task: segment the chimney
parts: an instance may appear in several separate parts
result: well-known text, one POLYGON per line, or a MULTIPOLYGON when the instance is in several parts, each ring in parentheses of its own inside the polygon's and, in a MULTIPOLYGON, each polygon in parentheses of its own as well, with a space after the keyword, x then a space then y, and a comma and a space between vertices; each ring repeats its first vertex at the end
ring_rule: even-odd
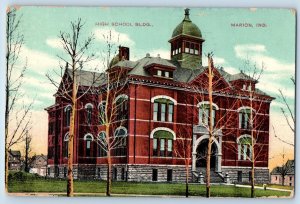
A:
POLYGON ((129 54, 130 56, 129 48, 127 47, 119 46, 119 61, 125 60, 129 60, 129 54))

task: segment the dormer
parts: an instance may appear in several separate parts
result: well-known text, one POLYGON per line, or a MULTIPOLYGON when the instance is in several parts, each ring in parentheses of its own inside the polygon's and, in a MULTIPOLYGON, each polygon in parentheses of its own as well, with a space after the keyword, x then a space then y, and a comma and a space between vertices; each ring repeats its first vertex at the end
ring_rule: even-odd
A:
POLYGON ((159 55, 156 57, 151 57, 149 53, 148 55, 147 53, 146 58, 149 58, 148 62, 145 64, 144 68, 148 73, 154 77, 156 77, 166 79, 173 79, 173 72, 175 71, 176 67, 176 66, 171 63, 167 60, 166 59, 162 59, 159 55))
POLYGON ((230 81, 231 84, 237 89, 242 91, 246 91, 250 92, 251 91, 255 91, 255 86, 258 81, 252 78, 241 71, 239 74, 232 75, 230 81))

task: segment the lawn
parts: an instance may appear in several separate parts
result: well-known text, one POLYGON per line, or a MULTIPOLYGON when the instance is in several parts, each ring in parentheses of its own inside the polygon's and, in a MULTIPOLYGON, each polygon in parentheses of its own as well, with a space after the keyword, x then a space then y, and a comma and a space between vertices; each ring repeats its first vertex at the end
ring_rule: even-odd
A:
MULTIPOLYGON (((185 184, 173 183, 145 183, 123 182, 112 182, 112 194, 116 194, 157 195, 162 195, 185 196, 185 184)), ((48 179, 40 178, 36 176, 27 176, 20 178, 12 175, 9 181, 8 190, 10 193, 21 192, 38 192, 61 193, 66 192, 66 180, 48 179)), ((239 187, 222 185, 211 185, 211 197, 250 197, 250 189, 248 188, 239 187)), ((88 193, 95 194, 102 193, 104 196, 106 184, 104 181, 82 181, 74 180, 74 193, 88 193)), ((256 189, 256 197, 269 196, 289 196, 290 192, 275 191, 269 190, 264 190, 256 189)), ((205 196, 205 185, 191 184, 189 187, 189 192, 191 196, 205 196)))

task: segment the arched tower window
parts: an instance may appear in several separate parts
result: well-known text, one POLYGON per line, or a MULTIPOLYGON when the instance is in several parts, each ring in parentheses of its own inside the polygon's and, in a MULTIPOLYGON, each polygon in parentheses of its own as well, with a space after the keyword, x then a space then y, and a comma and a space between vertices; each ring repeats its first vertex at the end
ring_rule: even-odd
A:
POLYGON ((86 113, 86 122, 89 126, 92 122, 92 117, 93 105, 90 103, 89 103, 85 105, 86 113))
POLYGON ((163 95, 159 96, 156 96, 151 99, 151 100, 153 103, 153 120, 156 121, 169 122, 173 122, 174 120, 174 105, 178 104, 177 103, 174 99, 168 96, 164 96, 163 95))
POLYGON ((242 135, 237 139, 238 149, 238 160, 252 160, 252 148, 253 150, 252 144, 252 140, 250 135, 242 135))
POLYGON ((64 110, 65 114, 65 126, 68 127, 70 126, 70 121, 72 108, 71 105, 67 105, 69 106, 66 106, 64 110))
POLYGON ((117 97, 116 98, 115 100, 117 112, 117 120, 123 120, 128 118, 128 96, 124 94, 122 94, 117 97))
POLYGON ((64 143, 63 150, 63 155, 64 157, 68 157, 68 147, 69 137, 69 133, 66 133, 64 137, 64 141, 63 145, 64 143))
POLYGON ((114 152, 115 156, 126 156, 127 154, 127 129, 125 127, 121 126, 115 130, 114 135, 115 139, 113 140, 115 141, 114 144, 116 147, 114 152))
POLYGON ((86 143, 86 157, 90 157, 91 155, 91 142, 93 141, 93 137, 92 135, 88 133, 88 135, 87 133, 84 137, 84 139, 86 143))
POLYGON ((103 157, 107 156, 107 152, 105 151, 107 151, 106 147, 107 147, 106 137, 106 133, 103 131, 99 133, 97 139, 100 144, 99 146, 98 144, 98 157, 103 157))
POLYGON ((106 114, 105 116, 106 112, 106 103, 107 102, 103 101, 99 103, 98 109, 99 115, 98 114, 99 118, 99 124, 102 125, 105 123, 106 119, 106 114))
MULTIPOLYGON (((210 125, 209 124, 210 118, 210 114, 209 110, 210 110, 209 106, 209 102, 207 101, 202 101, 204 102, 200 102, 197 106, 199 109, 199 124, 206 126, 210 125)), ((213 103, 212 106, 212 117, 213 117, 212 121, 212 125, 213 127, 215 126, 216 110, 218 110, 219 109, 217 105, 213 103)))
POLYGON ((153 156, 168 157, 172 157, 173 153, 173 140, 175 140, 176 139, 175 132, 168 128, 160 127, 159 128, 155 128, 151 133, 150 138, 153 138, 153 156))
POLYGON ((253 117, 254 119, 253 115, 255 112, 255 110, 250 107, 242 107, 238 109, 239 115, 239 128, 242 129, 251 129, 252 127, 253 121, 253 117), (251 119, 251 113, 252 115, 252 122, 251 119))

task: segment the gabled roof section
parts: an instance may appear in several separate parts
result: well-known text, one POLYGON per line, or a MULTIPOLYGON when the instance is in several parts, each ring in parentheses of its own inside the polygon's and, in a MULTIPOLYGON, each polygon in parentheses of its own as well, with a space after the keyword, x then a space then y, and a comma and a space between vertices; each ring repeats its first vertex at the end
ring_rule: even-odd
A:
MULTIPOLYGON (((76 80, 79 85, 84 86, 98 86, 102 85, 105 81, 105 77, 106 78, 104 73, 93 72, 89 71, 81 70, 77 70, 76 73, 76 80)), ((72 70, 68 68, 66 72, 71 79, 72 79, 72 70)))
POLYGON ((232 75, 230 77, 229 81, 244 80, 249 80, 255 82, 256 82, 258 81, 254 79, 248 75, 244 74, 246 73, 241 72, 240 73, 232 75))

